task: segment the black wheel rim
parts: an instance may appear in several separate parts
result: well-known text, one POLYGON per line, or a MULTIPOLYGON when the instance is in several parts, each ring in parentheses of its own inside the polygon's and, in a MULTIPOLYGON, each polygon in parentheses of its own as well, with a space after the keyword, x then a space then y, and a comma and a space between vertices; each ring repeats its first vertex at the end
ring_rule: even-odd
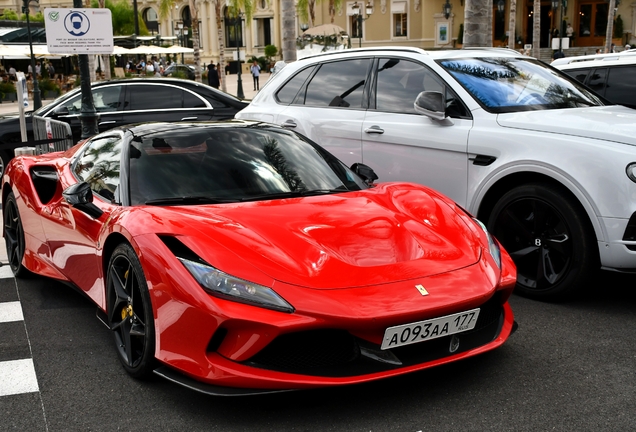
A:
POLYGON ((6 206, 4 220, 5 240, 7 255, 11 269, 15 274, 21 266, 22 259, 24 252, 24 234, 16 205, 14 201, 7 201, 6 206))
POLYGON ((142 360, 147 344, 144 305, 144 300, 140 288, 138 276, 128 258, 124 256, 118 256, 111 264, 109 271, 109 289, 111 294, 109 308, 109 320, 110 328, 114 332, 117 349, 123 361, 131 368, 137 367, 142 360))
POLYGON ((571 231, 561 214, 551 205, 545 201, 534 198, 522 198, 511 203, 502 210, 496 217, 493 232, 513 259, 517 267, 517 283, 529 290, 538 291, 548 290, 563 280, 568 273, 571 265, 573 249, 571 231))

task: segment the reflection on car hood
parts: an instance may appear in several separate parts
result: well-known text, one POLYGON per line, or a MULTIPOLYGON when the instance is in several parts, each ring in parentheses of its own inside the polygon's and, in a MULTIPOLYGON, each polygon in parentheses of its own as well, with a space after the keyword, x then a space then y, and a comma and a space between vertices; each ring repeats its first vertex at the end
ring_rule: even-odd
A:
MULTIPOLYGON (((147 209, 164 220, 178 220, 201 234, 197 236, 191 233, 187 241, 196 243, 200 251, 228 250, 274 279, 295 285, 323 289, 363 286, 392 282, 443 273, 474 264, 479 260, 481 247, 477 236, 454 210, 441 197, 422 186, 410 184, 386 183, 365 191, 301 198, 210 206, 170 207, 147 209)), ((209 256, 201 257, 215 266, 214 252, 209 252, 209 256)))
POLYGON ((506 127, 530 130, 604 140, 627 144, 636 145, 636 110, 621 106, 608 106, 532 111, 513 113, 499 114, 497 120, 501 126, 506 127))

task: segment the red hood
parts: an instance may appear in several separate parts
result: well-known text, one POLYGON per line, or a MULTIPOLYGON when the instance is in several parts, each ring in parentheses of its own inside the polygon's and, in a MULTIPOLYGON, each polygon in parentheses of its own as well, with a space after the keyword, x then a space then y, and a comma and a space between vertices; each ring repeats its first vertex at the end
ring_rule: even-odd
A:
POLYGON ((220 246, 235 254, 237 260, 243 260, 275 280, 310 288, 329 289, 372 285, 429 276, 472 265, 479 259, 480 245, 478 237, 444 199, 427 188, 412 184, 385 183, 369 190, 324 196, 208 206, 187 206, 146 209, 157 217, 171 221, 173 227, 187 227, 187 231, 177 232, 186 244, 195 245, 202 258, 213 265, 220 246))

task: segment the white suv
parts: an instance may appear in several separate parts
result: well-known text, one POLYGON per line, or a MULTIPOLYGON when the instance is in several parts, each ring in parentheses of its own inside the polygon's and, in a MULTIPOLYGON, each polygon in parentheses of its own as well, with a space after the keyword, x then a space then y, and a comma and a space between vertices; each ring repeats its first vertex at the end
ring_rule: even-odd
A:
POLYGON ((636 108, 636 49, 616 53, 570 57, 563 58, 555 60, 551 65, 583 83, 600 95, 614 103, 627 106, 631 108, 636 108))
POLYGON ((518 291, 534 298, 559 299, 584 286, 593 271, 601 267, 636 272, 636 111, 622 106, 610 105, 575 80, 534 59, 506 49, 477 49, 429 52, 414 48, 371 48, 327 53, 292 63, 276 74, 237 117, 281 124, 317 141, 346 163, 362 162, 374 169, 382 181, 411 181, 437 188, 485 222, 518 264, 518 291))

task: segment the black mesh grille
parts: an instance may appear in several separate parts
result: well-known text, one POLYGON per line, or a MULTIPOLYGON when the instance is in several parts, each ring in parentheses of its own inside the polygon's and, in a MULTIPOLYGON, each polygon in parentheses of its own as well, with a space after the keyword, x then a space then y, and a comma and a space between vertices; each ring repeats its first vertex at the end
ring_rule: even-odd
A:
POLYGON ((636 213, 632 214, 628 222, 626 229, 624 233, 623 240, 628 241, 635 241, 636 239, 636 213))
POLYGON ((395 348, 388 350, 403 364, 399 365, 378 361, 360 354, 360 345, 379 351, 380 347, 365 341, 359 341, 347 332, 342 330, 315 330, 283 335, 279 336, 265 348, 246 362, 247 365, 267 369, 313 376, 354 376, 384 371, 434 360, 469 350, 488 343, 498 335, 503 324, 503 309, 498 294, 480 306, 480 313, 475 329, 455 335, 459 338, 459 346, 456 351, 450 352, 450 341, 453 336, 447 336, 425 342, 395 348))
POLYGON ((314 330, 305 332, 281 335, 251 359, 250 363, 258 364, 269 369, 285 371, 293 371, 297 373, 307 373, 311 371, 338 366, 352 362, 359 356, 359 349, 354 337, 344 330, 314 330))

